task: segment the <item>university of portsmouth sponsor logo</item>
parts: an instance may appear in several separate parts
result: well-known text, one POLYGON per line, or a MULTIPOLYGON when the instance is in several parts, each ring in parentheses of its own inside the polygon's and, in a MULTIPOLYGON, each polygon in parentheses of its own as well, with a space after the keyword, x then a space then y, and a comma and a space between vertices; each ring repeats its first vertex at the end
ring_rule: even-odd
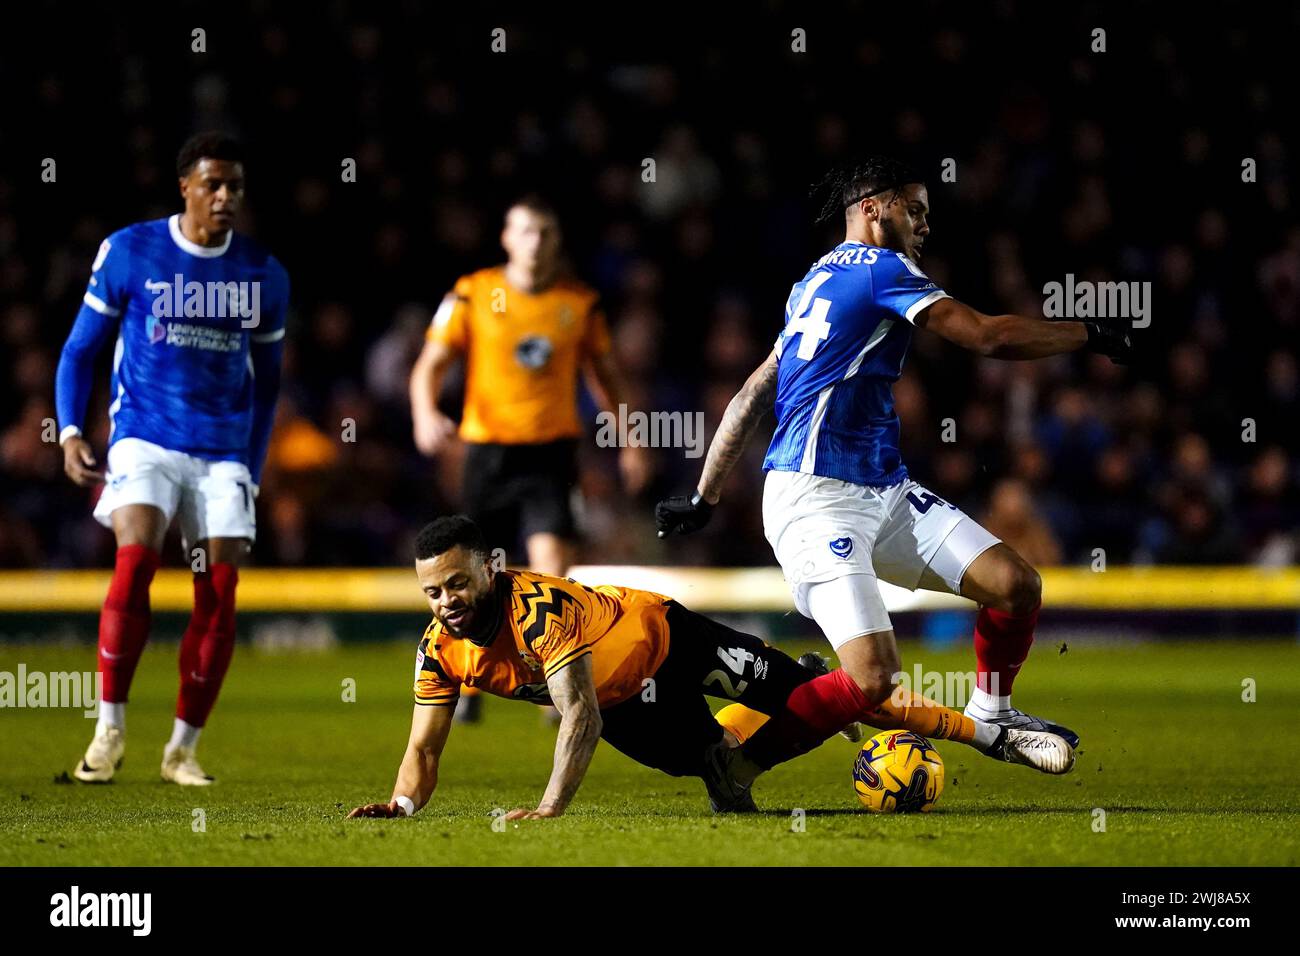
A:
POLYGON ((256 328, 260 322, 260 281, 185 281, 183 274, 176 273, 170 281, 148 279, 145 283, 146 290, 155 296, 151 314, 160 319, 196 318, 209 319, 239 318, 241 329, 256 328))
POLYGON ((848 537, 841 537, 829 540, 828 545, 832 553, 840 558, 846 558, 850 556, 854 547, 852 538, 848 537))
POLYGON ((82 893, 77 885, 73 885, 68 893, 56 893, 51 898, 50 925, 54 927, 130 927, 134 936, 149 936, 151 929, 152 893, 145 892, 125 893, 82 893))
POLYGON ((161 321, 152 314, 147 319, 146 329, 149 342, 156 345, 166 339, 167 335, 167 324, 161 321))

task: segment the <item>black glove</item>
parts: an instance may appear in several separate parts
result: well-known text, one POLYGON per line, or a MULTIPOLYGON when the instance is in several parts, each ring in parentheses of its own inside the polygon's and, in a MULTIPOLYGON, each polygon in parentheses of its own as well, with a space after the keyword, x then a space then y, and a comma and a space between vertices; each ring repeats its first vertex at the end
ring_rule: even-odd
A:
POLYGON ((1129 333, 1128 323, 1108 323, 1100 321, 1084 321, 1088 339, 1085 348, 1090 351, 1106 355, 1117 365, 1127 365, 1133 360, 1134 349, 1129 333))
POLYGON ((713 506, 707 502, 697 492, 690 496, 676 496, 658 502, 655 508, 655 518, 659 538, 665 538, 675 530, 683 534, 688 534, 698 530, 706 525, 711 517, 713 506))

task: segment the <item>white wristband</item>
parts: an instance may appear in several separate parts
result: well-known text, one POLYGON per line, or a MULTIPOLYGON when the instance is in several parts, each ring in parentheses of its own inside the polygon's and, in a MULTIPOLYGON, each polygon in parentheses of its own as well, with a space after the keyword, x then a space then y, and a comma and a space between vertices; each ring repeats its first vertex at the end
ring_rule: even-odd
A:
POLYGON ((82 432, 80 428, 74 425, 68 425, 59 433, 58 440, 61 447, 70 437, 80 436, 82 432))
POLYGON ((408 796, 400 795, 393 798, 394 800, 402 810, 404 815, 408 817, 413 815, 415 811, 415 806, 413 801, 408 796))

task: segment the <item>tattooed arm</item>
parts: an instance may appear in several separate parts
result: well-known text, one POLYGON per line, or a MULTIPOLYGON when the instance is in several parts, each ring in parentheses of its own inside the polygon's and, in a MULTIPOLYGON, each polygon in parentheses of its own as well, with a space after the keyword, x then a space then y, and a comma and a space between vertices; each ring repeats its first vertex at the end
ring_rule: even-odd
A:
POLYGON ((552 701, 562 717, 557 739, 552 775, 542 800, 536 810, 516 809, 506 815, 507 820, 555 817, 562 815, 581 784, 600 738, 602 723, 594 681, 591 654, 586 654, 556 672, 547 682, 552 701))
POLYGON ((776 393, 778 359, 774 350, 751 375, 729 404, 708 451, 698 490, 702 499, 713 506, 719 501, 723 484, 740 457, 758 421, 773 407, 776 393))

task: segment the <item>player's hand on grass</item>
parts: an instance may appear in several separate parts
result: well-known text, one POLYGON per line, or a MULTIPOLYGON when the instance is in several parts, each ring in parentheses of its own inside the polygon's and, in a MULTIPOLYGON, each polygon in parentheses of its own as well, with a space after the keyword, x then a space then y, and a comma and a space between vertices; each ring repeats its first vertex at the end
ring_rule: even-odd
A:
POLYGON ((660 501, 655 507, 655 519, 659 538, 664 538, 676 531, 682 534, 688 534, 698 530, 706 525, 710 519, 713 507, 697 493, 689 496, 676 496, 660 501))
POLYGON ((417 416, 414 422, 414 441, 418 451, 427 456, 432 456, 441 452, 455 435, 457 430, 456 424, 447 416, 436 410, 417 416))
POLYGON ((69 478, 79 487, 89 487, 104 481, 103 473, 97 469, 97 460, 90 445, 83 437, 74 435, 70 437, 63 443, 64 469, 69 478))
POLYGON ((558 817, 562 815, 564 811, 549 805, 543 805, 534 810, 530 810, 526 808, 518 808, 506 814, 505 819, 509 821, 524 819, 541 819, 558 817))
POLYGON ((406 815, 395 799, 387 803, 377 803, 356 807, 347 815, 348 819, 365 817, 374 818, 398 818, 406 815))
POLYGON ((1118 321, 1097 320, 1084 322, 1088 337, 1086 350, 1109 356, 1116 365, 1128 365, 1133 359, 1134 349, 1130 334, 1130 325, 1128 320, 1118 321))

